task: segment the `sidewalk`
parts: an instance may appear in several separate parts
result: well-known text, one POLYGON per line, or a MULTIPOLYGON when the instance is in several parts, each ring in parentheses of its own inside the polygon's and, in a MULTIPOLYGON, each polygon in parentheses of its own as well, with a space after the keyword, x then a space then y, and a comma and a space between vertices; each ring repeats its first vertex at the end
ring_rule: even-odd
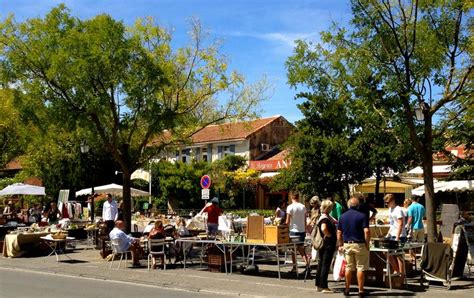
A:
MULTIPOLYGON (((74 261, 67 260, 64 256, 60 256, 60 262, 56 262, 55 256, 48 257, 20 258, 0 258, 0 267, 22 271, 31 271, 106 280, 113 280, 162 287, 168 289, 177 289, 186 291, 233 296, 290 297, 304 297, 317 294, 314 285, 314 278, 304 282, 302 274, 297 280, 295 274, 282 272, 282 280, 277 279, 275 266, 259 265, 261 273, 253 275, 244 275, 238 272, 231 274, 208 272, 206 267, 199 269, 199 264, 185 270, 181 267, 165 270, 154 270, 148 271, 146 267, 146 260, 141 260, 142 268, 124 268, 123 264, 121 270, 109 269, 109 263, 102 259, 97 250, 83 250, 79 244, 77 249, 68 254, 74 261)), ((443 287, 431 287, 424 290, 417 280, 409 280, 408 290, 394 290, 391 293, 388 289, 367 287, 367 289, 371 296, 415 296, 446 297, 446 295, 453 297, 472 297, 474 293, 474 277, 466 280, 452 282, 452 288, 449 292, 443 287)), ((328 296, 342 296, 343 282, 338 283, 330 282, 330 287, 339 292, 328 296)), ((352 294, 356 295, 354 286, 352 294)))

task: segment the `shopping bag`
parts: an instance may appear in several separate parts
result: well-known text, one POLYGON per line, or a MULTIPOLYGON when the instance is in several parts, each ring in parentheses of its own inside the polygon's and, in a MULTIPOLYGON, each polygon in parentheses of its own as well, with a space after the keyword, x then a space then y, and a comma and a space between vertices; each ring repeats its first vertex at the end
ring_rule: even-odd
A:
POLYGON ((338 251, 334 264, 333 271, 333 275, 334 281, 339 281, 343 279, 344 279, 345 275, 346 264, 347 264, 343 253, 339 252, 338 251))

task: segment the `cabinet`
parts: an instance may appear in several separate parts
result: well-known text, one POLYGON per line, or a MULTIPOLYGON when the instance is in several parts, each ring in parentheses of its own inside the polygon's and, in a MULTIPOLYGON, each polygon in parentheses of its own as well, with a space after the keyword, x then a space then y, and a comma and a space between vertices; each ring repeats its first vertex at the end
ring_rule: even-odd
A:
POLYGON ((284 225, 282 226, 265 226, 264 241, 266 243, 276 244, 280 244, 289 243, 289 230, 288 226, 284 225))

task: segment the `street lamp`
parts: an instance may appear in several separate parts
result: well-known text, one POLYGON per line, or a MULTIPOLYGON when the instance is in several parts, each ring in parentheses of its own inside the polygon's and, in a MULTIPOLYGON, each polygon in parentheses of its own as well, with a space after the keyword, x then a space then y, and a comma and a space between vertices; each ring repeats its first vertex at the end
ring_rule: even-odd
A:
POLYGON ((415 116, 418 121, 424 121, 424 113, 427 108, 427 104, 423 101, 419 103, 419 105, 414 107, 415 116))
MULTIPOLYGON (((93 224, 94 220, 94 193, 95 195, 94 186, 94 173, 92 173, 92 179, 91 198, 91 221, 93 224)), ((86 154, 88 153, 90 149, 89 145, 86 142, 82 141, 80 147, 81 153, 86 154)), ((92 167, 92 172, 94 171, 94 167, 92 167)), ((92 154, 92 151, 91 152, 92 154)))

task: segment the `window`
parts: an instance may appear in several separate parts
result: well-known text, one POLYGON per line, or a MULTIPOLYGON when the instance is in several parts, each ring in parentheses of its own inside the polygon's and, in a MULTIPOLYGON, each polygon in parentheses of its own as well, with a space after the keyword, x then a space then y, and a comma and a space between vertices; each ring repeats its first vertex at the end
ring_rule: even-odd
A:
POLYGON ((202 149, 201 147, 202 156, 202 160, 205 162, 209 161, 208 160, 207 149, 208 148, 204 147, 202 149))

